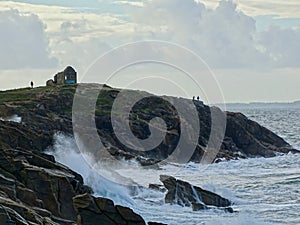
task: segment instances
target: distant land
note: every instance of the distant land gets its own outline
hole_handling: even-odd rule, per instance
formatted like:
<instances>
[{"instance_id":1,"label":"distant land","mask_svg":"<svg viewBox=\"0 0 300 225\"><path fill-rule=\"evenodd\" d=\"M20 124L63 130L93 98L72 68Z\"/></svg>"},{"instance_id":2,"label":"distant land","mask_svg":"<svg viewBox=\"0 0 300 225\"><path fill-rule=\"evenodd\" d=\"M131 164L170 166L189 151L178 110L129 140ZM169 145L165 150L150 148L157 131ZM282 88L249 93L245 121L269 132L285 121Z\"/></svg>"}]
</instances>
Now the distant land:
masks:
<instances>
[{"instance_id":1,"label":"distant land","mask_svg":"<svg viewBox=\"0 0 300 225\"><path fill-rule=\"evenodd\" d=\"M226 103L226 108L230 110L231 109L250 109L248 108L255 109L263 108L265 109L269 108L284 109L286 108L291 109L300 109L300 99L299 101L289 102L274 102L270 103L264 102L260 102L242 103ZM215 104L212 106L220 106L220 104Z\"/></svg>"}]
</instances>

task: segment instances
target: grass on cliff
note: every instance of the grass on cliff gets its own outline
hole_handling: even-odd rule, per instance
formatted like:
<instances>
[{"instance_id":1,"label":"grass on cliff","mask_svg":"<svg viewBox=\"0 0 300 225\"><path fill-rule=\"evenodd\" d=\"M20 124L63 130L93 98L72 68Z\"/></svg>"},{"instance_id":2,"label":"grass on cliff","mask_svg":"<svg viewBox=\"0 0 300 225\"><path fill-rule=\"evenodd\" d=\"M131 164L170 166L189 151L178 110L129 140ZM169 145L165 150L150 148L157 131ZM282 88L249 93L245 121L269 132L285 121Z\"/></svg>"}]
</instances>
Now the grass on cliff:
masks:
<instances>
[{"instance_id":1,"label":"grass on cliff","mask_svg":"<svg viewBox=\"0 0 300 225\"><path fill-rule=\"evenodd\" d=\"M60 94L74 94L76 89L77 88L73 85L67 85L69 86L63 85L65 86L57 86L49 87L45 86L33 88L24 88L9 90L4 91L0 91L0 104L7 103L20 102L33 101L41 98L47 96L56 96Z\"/></svg>"},{"instance_id":2,"label":"grass on cliff","mask_svg":"<svg viewBox=\"0 0 300 225\"><path fill-rule=\"evenodd\" d=\"M7 104L11 106L18 106L20 109L24 107L28 107L31 103L38 102L43 99L53 103L52 99L60 98L60 102L59 106L61 111L69 115L72 111L72 104L68 104L66 103L72 103L73 97L76 91L77 85L60 85L58 86L53 86L49 87L45 86L33 88L26 88L16 89L4 91L0 91L0 104ZM94 112L96 116L110 115L112 106L116 97L121 90L122 89L112 88L108 86L104 86L98 96L98 99L96 103L96 111ZM143 93L139 91L126 90L128 96L137 96ZM150 106L144 105L143 109L140 109L142 113L147 113L154 109ZM165 103L161 103L159 102L156 106L156 108L165 108ZM82 102L86 102L84 100L87 96L78 94L76 97L83 98ZM118 116L122 116L123 113L113 112ZM100 88L97 86L91 86L90 88Z\"/></svg>"},{"instance_id":3,"label":"grass on cliff","mask_svg":"<svg viewBox=\"0 0 300 225\"><path fill-rule=\"evenodd\" d=\"M36 88L32 88L34 89L28 88L16 89L4 91L0 91L0 104L4 103L26 101L30 101L36 99L38 95L44 93L47 88L48 87L40 87Z\"/></svg>"}]
</instances>

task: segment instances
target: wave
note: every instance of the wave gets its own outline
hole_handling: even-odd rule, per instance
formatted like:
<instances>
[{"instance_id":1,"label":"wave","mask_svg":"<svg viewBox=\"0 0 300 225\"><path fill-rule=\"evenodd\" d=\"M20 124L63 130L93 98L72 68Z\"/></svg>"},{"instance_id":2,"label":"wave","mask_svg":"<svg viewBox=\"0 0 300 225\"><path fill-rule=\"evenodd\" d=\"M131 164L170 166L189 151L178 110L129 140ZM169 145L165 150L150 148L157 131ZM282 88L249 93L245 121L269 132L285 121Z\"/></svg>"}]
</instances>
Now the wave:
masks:
<instances>
[{"instance_id":1,"label":"wave","mask_svg":"<svg viewBox=\"0 0 300 225\"><path fill-rule=\"evenodd\" d=\"M48 149L47 153L51 154L55 157L56 161L67 166L71 169L83 176L85 184L86 184L93 188L94 195L108 198L112 199L116 204L127 206L131 206L135 203L130 196L128 188L125 187L106 179L100 175L98 171L91 167L88 161L89 155L84 155L78 148L75 141L74 137L59 133L60 134L55 134L54 139L55 141L54 146Z\"/></svg>"},{"instance_id":2,"label":"wave","mask_svg":"<svg viewBox=\"0 0 300 225\"><path fill-rule=\"evenodd\" d=\"M22 122L22 118L17 115L11 115L13 116L5 117L6 118L0 117L1 122L2 121L6 121L20 123Z\"/></svg>"},{"instance_id":3,"label":"wave","mask_svg":"<svg viewBox=\"0 0 300 225\"><path fill-rule=\"evenodd\" d=\"M158 169L146 169L138 168L118 169L117 173L122 177L133 179L137 186L133 192L131 187L121 185L120 182L113 182L100 175L104 170L99 171L89 165L88 160L89 155L84 155L79 150L73 137L62 134L55 134L55 145L47 152L54 155L57 161L69 167L83 176L85 183L93 188L96 196L106 197L112 199L115 203L129 207L142 216L147 221L153 221L165 223L172 225L182 224L189 225L196 225L200 224L207 225L222 224L245 225L252 224L256 225L269 224L281 224L285 222L292 224L300 224L300 218L294 217L300 209L300 204L296 200L299 193L297 186L299 179L299 169L300 159L299 154L290 154L279 156L272 158L259 158L243 159L227 162L223 162L206 166L193 163L189 163L184 165L168 164ZM158 192L145 188L149 183L160 184L159 177L160 174L170 175L219 194L234 202L233 209L239 213L228 214L216 209L194 212L191 208L175 205L165 204L164 199L165 193Z\"/></svg>"}]
</instances>

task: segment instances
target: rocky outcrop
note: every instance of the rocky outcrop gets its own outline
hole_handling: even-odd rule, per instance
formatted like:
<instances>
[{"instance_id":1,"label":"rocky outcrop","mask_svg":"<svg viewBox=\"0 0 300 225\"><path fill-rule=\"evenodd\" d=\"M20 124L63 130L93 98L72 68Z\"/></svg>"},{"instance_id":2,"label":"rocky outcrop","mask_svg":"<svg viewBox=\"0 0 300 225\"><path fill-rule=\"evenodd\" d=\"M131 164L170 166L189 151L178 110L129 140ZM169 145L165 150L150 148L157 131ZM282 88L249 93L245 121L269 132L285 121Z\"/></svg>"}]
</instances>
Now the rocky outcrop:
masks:
<instances>
[{"instance_id":1,"label":"rocky outcrop","mask_svg":"<svg viewBox=\"0 0 300 225\"><path fill-rule=\"evenodd\" d=\"M23 89L0 92L0 117L5 117L17 114L22 118L22 123L0 121L0 147L5 148L15 148L22 147L22 149L43 151L48 146L53 144L53 133L60 132L73 134L72 119L72 104L77 85L68 85L66 86L41 87L33 89ZM114 157L129 159L136 158L143 165L150 165L165 159L172 154L178 144L181 132L181 123L188 123L192 130L196 125L188 121L181 121L175 108L168 102L158 97L152 95L136 103L131 111L130 118L131 129L136 137L142 139L148 138L150 134L148 122L156 117L161 117L167 124L167 133L162 143L149 151L136 151L129 147L131 143L127 145L122 144L115 135L111 122L111 113L112 105L120 90L105 86L100 93L96 106L95 119L97 130L103 143L107 147L107 151ZM277 153L298 152L282 139L272 132L255 122L250 120L242 114L226 112L227 125L224 139L215 159L233 159L251 157L271 157ZM200 162L206 149L211 131L211 110L221 113L216 107L209 107L197 101L193 101L197 110L200 123L200 131L195 151L190 160L196 162ZM179 98L171 98L171 101L176 102L183 106L184 110L189 111L191 100ZM99 89L98 85L86 85L87 90ZM191 137L187 136L183 141L187 144L192 143ZM133 96L141 94L137 91L127 91ZM83 118L89 120L87 123L93 122L93 118ZM92 143L91 139L87 137L87 142ZM86 126L78 128L84 130ZM86 97L83 92L82 98Z\"/></svg>"},{"instance_id":2,"label":"rocky outcrop","mask_svg":"<svg viewBox=\"0 0 300 225\"><path fill-rule=\"evenodd\" d=\"M159 176L161 181L164 185L167 190L167 193L165 197L165 203L176 204L188 207L192 207L194 211L202 210L203 209L207 209L210 207L215 207L223 209L228 212L233 212L230 201L214 193L192 185L187 182L181 180L177 180L176 178L170 176L163 175Z\"/></svg>"},{"instance_id":3,"label":"rocky outcrop","mask_svg":"<svg viewBox=\"0 0 300 225\"><path fill-rule=\"evenodd\" d=\"M113 224L136 225L145 224L144 220L130 209L122 206L115 206L112 200L104 198L96 198L91 195L92 191L89 187L84 185L82 177L78 174L64 166L55 162L54 157L43 153L17 149L0 149L0 225L27 225L31 224L46 225L72 225L77 224L85 225L104 224L108 225Z\"/></svg>"},{"instance_id":4,"label":"rocky outcrop","mask_svg":"<svg viewBox=\"0 0 300 225\"><path fill-rule=\"evenodd\" d=\"M260 126L258 123L248 119L246 116L240 113L227 112L227 126L226 133L227 141L224 141L224 148L233 152L239 152L246 156L255 156L270 157L274 156L279 152L283 153L294 152L299 152L291 148L288 143L278 136L269 130L264 127Z\"/></svg>"},{"instance_id":5,"label":"rocky outcrop","mask_svg":"<svg viewBox=\"0 0 300 225\"><path fill-rule=\"evenodd\" d=\"M72 199L75 195L85 193L90 193L91 189L83 184L83 180L81 176L73 171L55 162L54 157L42 153L19 149L0 149L0 209L2 209L3 220L8 221L12 221L16 224L74 224L76 217L76 213L73 207Z\"/></svg>"},{"instance_id":6,"label":"rocky outcrop","mask_svg":"<svg viewBox=\"0 0 300 225\"><path fill-rule=\"evenodd\" d=\"M15 90L0 92L0 118L7 118L15 114L21 117L21 123L0 119L0 224L15 224L19 225L40 224L47 225L68 224L98 224L103 221L107 224L145 224L144 220L130 209L122 206L115 206L110 199L91 197L91 189L83 184L83 180L80 175L60 164L56 163L54 157L43 153L45 149L53 144L53 136L57 131L73 135L72 116L72 104L77 85L67 85ZM152 95L138 102L132 109L130 115L130 122L131 130L137 138L146 139L150 134L149 121L156 117L162 118L166 122L167 133L161 144L154 149L145 152L137 151L121 143L116 136L112 127L111 118L111 107L120 90L105 86L99 96L96 104L95 121L85 117L87 123L95 122L98 133L109 154L118 159L136 159L141 165L148 166L165 159L172 154L178 143L181 133L181 123L185 123L190 127L197 126L188 119L181 121L175 108L169 103L158 97ZM226 112L227 125L224 139L215 160L254 157L270 157L278 153L298 152L280 137L241 114ZM221 208L232 213L230 201L216 194L171 177L162 176L161 180L166 188L156 185L150 185L150 188L163 192L167 189L166 203L176 204L192 207L194 211L213 207ZM209 107L197 101L194 101L200 123L200 132L197 138L196 148L189 160L200 163L207 145L211 131L211 110L226 115L218 109ZM179 103L185 111L190 111L191 100L179 98L171 98L173 102ZM98 89L99 85L87 85L85 90ZM188 144L192 142L192 136L187 136L183 141ZM94 140L90 139L87 131L87 142L93 144ZM134 95L139 95L139 91L129 91ZM85 131L87 127L79 127Z\"/></svg>"},{"instance_id":7,"label":"rocky outcrop","mask_svg":"<svg viewBox=\"0 0 300 225\"><path fill-rule=\"evenodd\" d=\"M66 88L62 87L27 89L13 91L3 97L0 92L0 187L0 225L25 225L34 224L47 225L96 224L145 224L144 220L130 209L122 206L115 206L111 200L103 198L95 198L91 196L92 190L83 184L83 179L79 174L56 162L53 156L43 153L46 148L53 144L53 135L57 132L72 133L71 110L74 91L74 87L70 86ZM134 156L125 151L111 147L111 154L120 157L130 159ZM14 122L10 120L4 120L12 115L17 115L21 118L21 122ZM88 197L91 201L89 205L81 205ZM139 157L140 162L145 164L150 160ZM93 218L89 216L91 207L95 209Z\"/></svg>"},{"instance_id":8,"label":"rocky outcrop","mask_svg":"<svg viewBox=\"0 0 300 225\"><path fill-rule=\"evenodd\" d=\"M0 120L0 148L6 149L9 148L13 148L15 149L20 148L30 150L36 150L41 152L47 148L48 146L53 144L53 132L48 131L44 131L38 130L29 126L25 124Z\"/></svg>"},{"instance_id":9,"label":"rocky outcrop","mask_svg":"<svg viewBox=\"0 0 300 225\"><path fill-rule=\"evenodd\" d=\"M120 206L115 206L113 202L109 199L103 198L96 198L87 193L82 195L78 195L73 198L74 207L78 213L77 222L78 225L92 225L96 224L115 225L144 225L146 224L142 217L135 213L129 208Z\"/></svg>"}]
</instances>

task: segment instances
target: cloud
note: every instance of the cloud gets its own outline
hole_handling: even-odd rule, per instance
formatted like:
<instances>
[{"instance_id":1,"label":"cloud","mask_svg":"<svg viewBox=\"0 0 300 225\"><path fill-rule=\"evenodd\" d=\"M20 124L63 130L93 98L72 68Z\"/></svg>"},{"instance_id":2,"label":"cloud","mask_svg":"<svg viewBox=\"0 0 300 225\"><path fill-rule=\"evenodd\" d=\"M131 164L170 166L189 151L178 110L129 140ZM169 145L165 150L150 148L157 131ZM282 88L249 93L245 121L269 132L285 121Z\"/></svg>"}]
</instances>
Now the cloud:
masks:
<instances>
[{"instance_id":1,"label":"cloud","mask_svg":"<svg viewBox=\"0 0 300 225\"><path fill-rule=\"evenodd\" d=\"M267 0L263 1L259 0L240 0L238 1L239 5L239 9L246 11L249 15L253 16L262 15L274 15L280 18L300 18L300 14L299 13L300 9L300 5L299 0L280 1L276 0Z\"/></svg>"},{"instance_id":2,"label":"cloud","mask_svg":"<svg viewBox=\"0 0 300 225\"><path fill-rule=\"evenodd\" d=\"M257 0L235 0L233 1L238 3L238 10L240 10L251 16L274 15L277 17L284 18L300 18L300 13L299 15L300 7L299 0L280 1L276 0L263 0L265 1ZM216 8L219 4L220 0L195 0L196 2L205 4L207 7L212 8Z\"/></svg>"},{"instance_id":3,"label":"cloud","mask_svg":"<svg viewBox=\"0 0 300 225\"><path fill-rule=\"evenodd\" d=\"M259 41L261 45L264 48L264 52L272 59L271 63L273 67L300 67L300 61L299 63L300 53L300 28L297 29L281 28L277 26L271 26L268 30L264 31L259 34Z\"/></svg>"},{"instance_id":4,"label":"cloud","mask_svg":"<svg viewBox=\"0 0 300 225\"><path fill-rule=\"evenodd\" d=\"M114 3L116 4L127 5L139 7L143 7L144 5L144 3L143 2L133 1L115 1Z\"/></svg>"},{"instance_id":5,"label":"cloud","mask_svg":"<svg viewBox=\"0 0 300 225\"><path fill-rule=\"evenodd\" d=\"M36 68L50 68L56 65L56 59L50 56L50 52L48 44L48 39L45 33L45 29L44 25L36 15L32 14L22 14L16 10L8 10L6 11L0 11L0 28L1 32L0 39L0 69Z\"/></svg>"},{"instance_id":6,"label":"cloud","mask_svg":"<svg viewBox=\"0 0 300 225\"><path fill-rule=\"evenodd\" d=\"M66 38L66 39L58 41L58 42L53 44L54 51L56 56L60 59L59 65L63 70L66 65L71 65L80 73L78 74L83 74L90 64L97 58L112 48L106 43L100 40L95 38L91 38L86 40L75 41Z\"/></svg>"},{"instance_id":7,"label":"cloud","mask_svg":"<svg viewBox=\"0 0 300 225\"><path fill-rule=\"evenodd\" d=\"M262 54L255 47L254 36L256 28L254 19L238 11L235 4L231 2L222 1L216 9L207 9L203 4L194 2L193 0L187 0L183 6L181 0L154 0L146 3L143 9L137 10L133 15L133 19L138 25L140 33L146 30L148 31L143 33L150 38L159 39L176 42L188 47L198 53L211 67L241 67L261 62Z\"/></svg>"},{"instance_id":8,"label":"cloud","mask_svg":"<svg viewBox=\"0 0 300 225\"><path fill-rule=\"evenodd\" d=\"M79 64L81 68L86 68L92 60L112 46L117 46L126 42L150 39L156 39L174 42L190 48L197 53L213 68L255 68L300 67L300 63L297 59L299 50L298 42L299 38L299 29L271 27L263 32L257 29L257 21L252 17L239 10L243 7L260 7L245 0L240 0L238 5L230 1L220 0L203 1L185 0L183 5L182 0L159 0L131 1L111 1L110 5L115 6L122 5L123 14L108 13L97 13L93 11L80 11L75 7L65 7L25 4L25 3L1 3L5 8L9 5L19 10L18 15L24 17L32 17L32 13L37 14L47 26L46 31L49 38L52 55L59 59L60 66L72 62ZM39 46L48 58L50 58L47 38L42 31L41 39L45 42ZM278 9L279 5L273 0L267 0L271 7ZM297 8L295 0L291 0L291 2L286 4L286 9L293 6ZM106 0L101 0L99 4L108 4ZM261 3L262 9L266 8L267 4ZM29 35L31 32L24 32L23 36ZM207 2L211 3L208 9ZM46 57L38 57L42 59Z\"/></svg>"},{"instance_id":9,"label":"cloud","mask_svg":"<svg viewBox=\"0 0 300 225\"><path fill-rule=\"evenodd\" d=\"M34 17L33 21L38 21L36 25L32 24L24 27L36 27L41 29L37 35L32 33L33 30L24 30L21 35L13 35L17 38L32 36L36 36L36 39L44 37L44 46L42 41L34 40L35 44L28 43L30 50L38 48L42 51L50 53L51 49L51 56L47 58L55 57L56 69L62 69L67 65L71 64L79 71L83 72L95 59L105 52L111 49L110 45L119 45L120 41L129 36L128 33L132 33L132 24L124 21L121 15L116 15L107 13L99 14L93 11L86 10L82 12L75 7L67 7L40 5L25 3L7 2L0 2L0 15L12 11L16 13L23 20ZM0 64L4 69L18 69L12 57L11 57L7 60L10 64L4 67ZM10 26L9 19L6 17L0 24ZM37 60L31 57L30 60L37 64ZM40 55L39 60L46 59ZM34 69L39 66L29 66ZM22 22L19 22L20 26L22 26ZM15 10L10 10L11 7ZM44 68L48 67L45 64ZM26 62L24 59L22 62Z\"/></svg>"},{"instance_id":10,"label":"cloud","mask_svg":"<svg viewBox=\"0 0 300 225\"><path fill-rule=\"evenodd\" d=\"M236 4L231 1L222 0L216 8L212 9L207 8L204 4L190 0L186 0L183 5L181 0L152 0L144 3L144 7L140 8L132 8L130 14L132 19L136 24L136 31L142 39L157 39L175 42L184 45L198 53L212 68L254 68L256 69L270 67L300 67L300 61L295 60L299 50L299 31L291 28L285 29L281 29L269 28L269 30L263 33L257 31L256 22L254 18L247 15L238 9Z\"/></svg>"}]
</instances>

